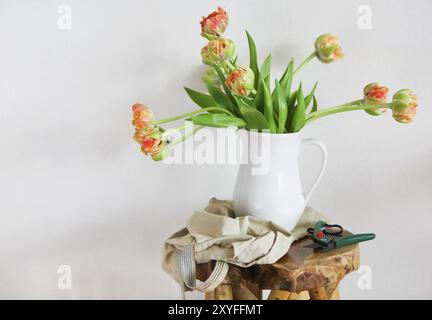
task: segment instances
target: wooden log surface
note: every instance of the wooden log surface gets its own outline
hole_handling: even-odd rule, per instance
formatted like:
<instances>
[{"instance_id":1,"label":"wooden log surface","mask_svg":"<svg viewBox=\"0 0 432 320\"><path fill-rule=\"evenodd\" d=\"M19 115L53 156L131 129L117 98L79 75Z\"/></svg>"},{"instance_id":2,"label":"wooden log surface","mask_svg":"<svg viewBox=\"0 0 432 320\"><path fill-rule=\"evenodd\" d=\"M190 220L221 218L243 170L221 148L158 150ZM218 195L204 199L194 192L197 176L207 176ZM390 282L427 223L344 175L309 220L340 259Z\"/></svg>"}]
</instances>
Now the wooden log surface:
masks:
<instances>
[{"instance_id":1,"label":"wooden log surface","mask_svg":"<svg viewBox=\"0 0 432 320\"><path fill-rule=\"evenodd\" d=\"M214 296L212 300L233 300L233 293L231 284L222 284L215 288L214 292Z\"/></svg>"},{"instance_id":2,"label":"wooden log surface","mask_svg":"<svg viewBox=\"0 0 432 320\"><path fill-rule=\"evenodd\" d=\"M257 265L247 268L242 268L231 265L229 274L231 282L234 279L233 287L234 299L239 288L243 289L248 288L248 284L258 284L260 289L266 289L283 291L287 291L293 293L309 292L310 298L332 299L339 283L345 275L353 271L357 270L360 264L359 257L359 248L358 244L340 248L327 252L314 251L314 249L305 247L313 243L312 237L307 236L292 244L288 253L275 263L266 265ZM197 265L197 271L198 279L205 280L209 274L206 265ZM272 298L285 296L280 292L273 292ZM351 235L346 230L344 236ZM319 290L316 294L313 290L315 289ZM303 299L306 293L302 293ZM255 294L249 290L255 297Z\"/></svg>"},{"instance_id":3,"label":"wooden log surface","mask_svg":"<svg viewBox=\"0 0 432 320\"><path fill-rule=\"evenodd\" d=\"M233 299L236 300L259 300L257 296L246 286L242 284L238 285L233 285L232 287L233 295Z\"/></svg>"},{"instance_id":4,"label":"wooden log surface","mask_svg":"<svg viewBox=\"0 0 432 320\"><path fill-rule=\"evenodd\" d=\"M326 295L330 297L344 276L350 272L357 270L360 264L359 257L359 248L358 244L340 248L327 252L319 252L306 247L314 242L310 237L306 237L293 244L287 254L274 264L268 265L256 265L248 269L248 277L254 282L258 283L261 289L282 290L293 292L302 292L324 287L326 291ZM347 231L345 235L351 235Z\"/></svg>"},{"instance_id":5,"label":"wooden log surface","mask_svg":"<svg viewBox=\"0 0 432 320\"><path fill-rule=\"evenodd\" d=\"M337 287L334 291L330 298L330 300L340 300L340 294L339 287Z\"/></svg>"},{"instance_id":6,"label":"wooden log surface","mask_svg":"<svg viewBox=\"0 0 432 320\"><path fill-rule=\"evenodd\" d=\"M299 293L294 293L296 292L291 293L288 299L289 300L310 300L310 296L308 292L309 291L303 291Z\"/></svg>"},{"instance_id":7,"label":"wooden log surface","mask_svg":"<svg viewBox=\"0 0 432 320\"><path fill-rule=\"evenodd\" d=\"M303 291L299 293L291 292L283 290L272 290L268 296L268 300L309 300L310 298L308 291Z\"/></svg>"},{"instance_id":8,"label":"wooden log surface","mask_svg":"<svg viewBox=\"0 0 432 320\"><path fill-rule=\"evenodd\" d=\"M288 300L289 296L290 296L291 292L283 290L272 290L269 295L268 298L268 300Z\"/></svg>"},{"instance_id":9,"label":"wooden log surface","mask_svg":"<svg viewBox=\"0 0 432 320\"><path fill-rule=\"evenodd\" d=\"M328 300L329 298L329 296L328 296L325 288L324 287L321 287L310 290L309 291L310 299L313 300Z\"/></svg>"},{"instance_id":10,"label":"wooden log surface","mask_svg":"<svg viewBox=\"0 0 432 320\"><path fill-rule=\"evenodd\" d=\"M227 276L233 287L233 295L235 300L258 300L258 297L251 291L247 285L247 280L244 276L243 272L241 267L235 266L231 266Z\"/></svg>"},{"instance_id":11,"label":"wooden log surface","mask_svg":"<svg viewBox=\"0 0 432 320\"><path fill-rule=\"evenodd\" d=\"M247 281L246 286L253 294L258 300L262 300L262 291L259 287L259 285L255 283L248 282Z\"/></svg>"}]
</instances>

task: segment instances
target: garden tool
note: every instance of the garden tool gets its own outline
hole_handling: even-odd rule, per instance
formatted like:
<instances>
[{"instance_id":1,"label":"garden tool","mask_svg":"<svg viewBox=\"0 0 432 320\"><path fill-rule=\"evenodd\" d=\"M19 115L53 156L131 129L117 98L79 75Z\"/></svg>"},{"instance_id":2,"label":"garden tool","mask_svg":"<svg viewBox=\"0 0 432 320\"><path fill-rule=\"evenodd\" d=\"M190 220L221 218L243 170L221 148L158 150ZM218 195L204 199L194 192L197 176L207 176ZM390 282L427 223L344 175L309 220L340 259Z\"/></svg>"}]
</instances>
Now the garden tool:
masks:
<instances>
[{"instance_id":1,"label":"garden tool","mask_svg":"<svg viewBox=\"0 0 432 320\"><path fill-rule=\"evenodd\" d=\"M371 233L359 234L347 236L343 236L343 230L342 226L335 224L330 225L323 221L318 221L313 228L308 228L307 231L313 237L314 243L305 247L319 249L324 252L332 250L341 247L354 244L365 241L371 240L375 238L375 234Z\"/></svg>"}]
</instances>

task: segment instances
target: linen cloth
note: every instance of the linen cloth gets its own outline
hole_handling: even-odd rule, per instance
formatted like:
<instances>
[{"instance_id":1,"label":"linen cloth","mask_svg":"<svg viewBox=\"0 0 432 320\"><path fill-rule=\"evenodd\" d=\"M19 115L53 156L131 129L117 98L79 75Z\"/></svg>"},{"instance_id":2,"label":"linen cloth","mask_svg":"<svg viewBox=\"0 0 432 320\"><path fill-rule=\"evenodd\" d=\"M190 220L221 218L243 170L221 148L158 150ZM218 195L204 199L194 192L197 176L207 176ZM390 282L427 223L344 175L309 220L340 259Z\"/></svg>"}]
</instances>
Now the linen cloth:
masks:
<instances>
[{"instance_id":1,"label":"linen cloth","mask_svg":"<svg viewBox=\"0 0 432 320\"><path fill-rule=\"evenodd\" d=\"M189 260L195 260L195 264L205 263L211 260L233 264L242 267L247 267L257 264L272 264L286 254L294 241L306 235L307 229L320 220L328 221L321 213L309 207L306 208L294 229L290 231L279 225L270 221L261 220L251 216L235 217L232 202L212 198L204 210L193 213L186 223L186 227L175 233L165 242L162 254L162 268L184 288L184 282L189 289L194 288L205 292L214 289L223 279L228 269L227 265L221 273L225 272L214 281L200 289L194 286L194 278L189 285L186 279L195 275L187 275L181 270L183 266L179 262L179 257L189 245L193 255ZM193 264L191 272L196 272Z\"/></svg>"}]
</instances>

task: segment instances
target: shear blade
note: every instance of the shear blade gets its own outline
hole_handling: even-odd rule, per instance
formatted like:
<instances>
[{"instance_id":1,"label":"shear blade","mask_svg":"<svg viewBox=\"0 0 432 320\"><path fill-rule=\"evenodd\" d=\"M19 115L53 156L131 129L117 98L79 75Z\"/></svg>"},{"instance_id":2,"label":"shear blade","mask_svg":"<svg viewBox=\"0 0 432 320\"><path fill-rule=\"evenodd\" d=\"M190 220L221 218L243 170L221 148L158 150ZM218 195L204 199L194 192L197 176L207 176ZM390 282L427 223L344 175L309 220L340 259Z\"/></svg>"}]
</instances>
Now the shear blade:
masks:
<instances>
[{"instance_id":1,"label":"shear blade","mask_svg":"<svg viewBox=\"0 0 432 320\"><path fill-rule=\"evenodd\" d=\"M322 250L326 249L327 246L322 244L316 243L312 243L312 244L304 246L306 248L318 249L322 249Z\"/></svg>"}]
</instances>

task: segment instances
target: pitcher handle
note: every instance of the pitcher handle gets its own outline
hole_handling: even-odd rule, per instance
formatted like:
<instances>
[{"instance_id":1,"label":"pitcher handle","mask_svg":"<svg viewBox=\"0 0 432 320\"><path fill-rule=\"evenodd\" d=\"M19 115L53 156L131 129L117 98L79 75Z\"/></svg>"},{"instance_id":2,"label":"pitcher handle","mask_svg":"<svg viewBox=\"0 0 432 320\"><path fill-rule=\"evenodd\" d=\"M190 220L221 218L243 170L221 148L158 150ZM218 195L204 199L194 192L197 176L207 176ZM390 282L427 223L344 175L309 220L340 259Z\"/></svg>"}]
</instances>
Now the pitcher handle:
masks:
<instances>
[{"instance_id":1,"label":"pitcher handle","mask_svg":"<svg viewBox=\"0 0 432 320\"><path fill-rule=\"evenodd\" d=\"M302 149L307 146L312 145L316 146L317 147L321 150L322 154L322 160L319 174L318 175L309 192L305 193L304 196L304 201L305 207L308 202L311 195L316 188L322 177L327 164L327 158L328 156L327 151L325 146L320 140L316 139L309 138L301 141L300 148Z\"/></svg>"}]
</instances>

